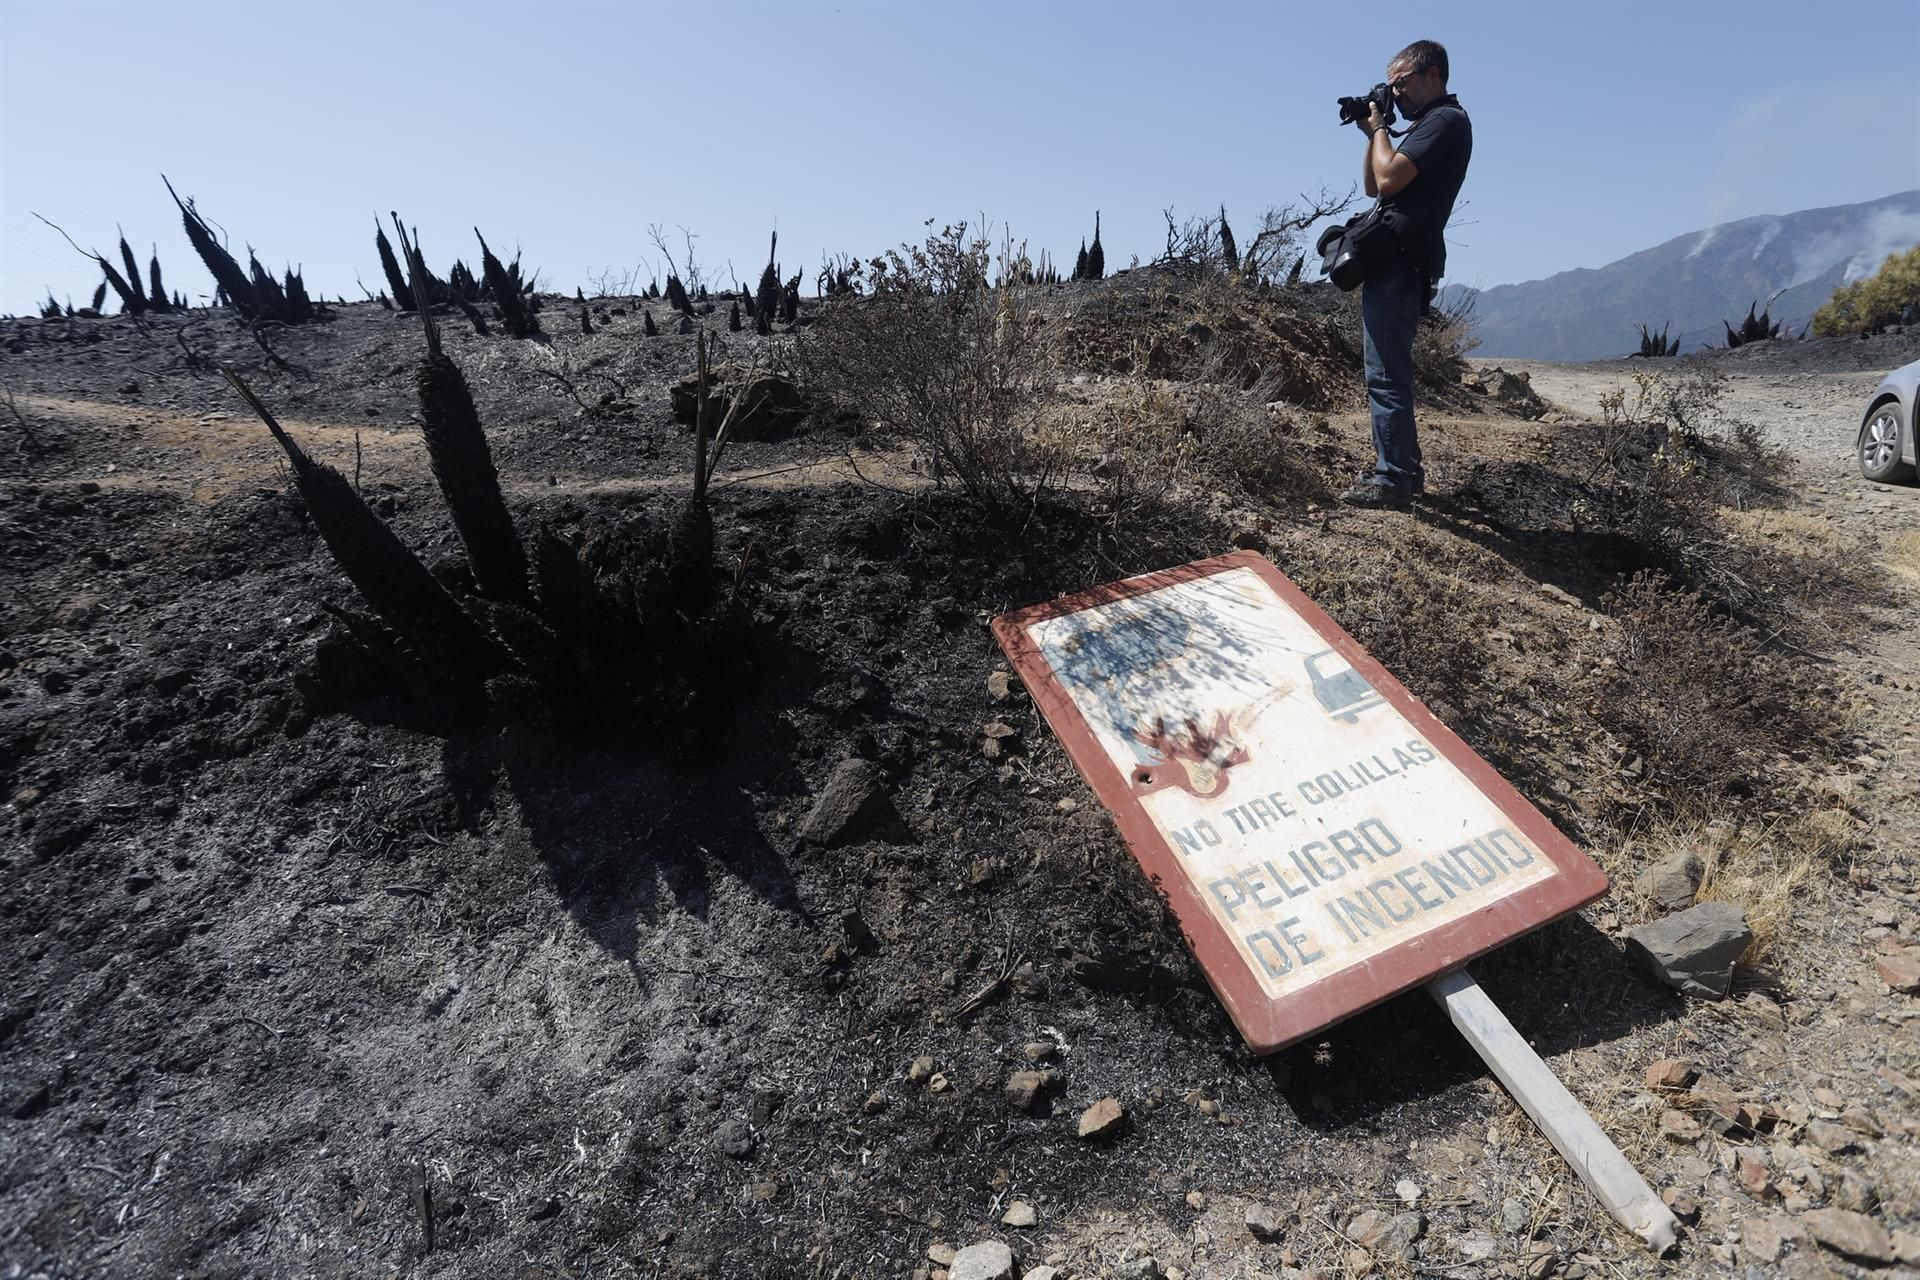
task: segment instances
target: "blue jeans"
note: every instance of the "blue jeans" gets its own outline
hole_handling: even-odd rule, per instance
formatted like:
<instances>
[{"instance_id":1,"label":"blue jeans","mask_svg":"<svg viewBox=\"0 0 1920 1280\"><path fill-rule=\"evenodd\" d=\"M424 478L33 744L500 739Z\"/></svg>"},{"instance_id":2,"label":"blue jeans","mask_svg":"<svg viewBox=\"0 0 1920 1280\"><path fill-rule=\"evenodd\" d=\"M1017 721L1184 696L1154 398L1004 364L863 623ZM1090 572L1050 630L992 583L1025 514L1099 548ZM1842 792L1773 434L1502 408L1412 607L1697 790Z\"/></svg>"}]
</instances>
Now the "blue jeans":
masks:
<instances>
[{"instance_id":1,"label":"blue jeans","mask_svg":"<svg viewBox=\"0 0 1920 1280\"><path fill-rule=\"evenodd\" d=\"M1424 278L1409 265L1397 263L1375 270L1362 287L1365 373L1376 459L1372 480L1406 493L1424 487L1424 473L1414 417L1413 342L1424 302Z\"/></svg>"}]
</instances>

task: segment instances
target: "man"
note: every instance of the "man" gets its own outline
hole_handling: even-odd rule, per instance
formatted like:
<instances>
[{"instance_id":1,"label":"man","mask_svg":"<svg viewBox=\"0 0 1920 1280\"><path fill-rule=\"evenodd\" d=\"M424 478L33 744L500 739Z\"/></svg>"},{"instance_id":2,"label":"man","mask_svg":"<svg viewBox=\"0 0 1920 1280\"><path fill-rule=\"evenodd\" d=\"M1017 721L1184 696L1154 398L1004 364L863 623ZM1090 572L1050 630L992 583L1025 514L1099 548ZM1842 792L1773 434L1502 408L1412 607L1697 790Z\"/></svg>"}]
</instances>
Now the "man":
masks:
<instances>
[{"instance_id":1,"label":"man","mask_svg":"<svg viewBox=\"0 0 1920 1280\"><path fill-rule=\"evenodd\" d=\"M1425 479L1414 416L1413 342L1418 321L1428 308L1445 266L1444 231L1466 173L1472 149L1471 124L1459 101L1447 91L1448 55L1437 41L1416 41L1394 57L1385 75L1396 105L1411 123L1396 151L1376 103L1358 124L1368 135L1364 180L1366 195L1379 198L1383 220L1398 236L1400 250L1394 260L1374 270L1363 285L1362 300L1366 379L1376 459L1373 470L1340 496L1342 502L1363 507L1403 509L1424 493Z\"/></svg>"}]
</instances>

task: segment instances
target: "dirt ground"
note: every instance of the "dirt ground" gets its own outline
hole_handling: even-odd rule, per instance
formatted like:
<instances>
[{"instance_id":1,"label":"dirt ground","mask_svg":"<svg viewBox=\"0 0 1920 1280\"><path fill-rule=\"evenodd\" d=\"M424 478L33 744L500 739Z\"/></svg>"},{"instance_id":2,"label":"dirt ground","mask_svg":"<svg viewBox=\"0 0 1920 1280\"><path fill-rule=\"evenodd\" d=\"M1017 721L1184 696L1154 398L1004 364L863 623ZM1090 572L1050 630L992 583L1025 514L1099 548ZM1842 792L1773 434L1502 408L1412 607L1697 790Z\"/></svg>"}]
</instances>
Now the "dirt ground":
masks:
<instances>
[{"instance_id":1,"label":"dirt ground","mask_svg":"<svg viewBox=\"0 0 1920 1280\"><path fill-rule=\"evenodd\" d=\"M0 918L0 1276L916 1276L988 1238L1069 1277L1920 1275L1920 1003L1876 978L1875 964L1920 939L1920 489L1867 485L1849 461L1865 392L1920 339L1760 345L1711 358L1731 380L1726 406L1790 454L1767 498L1726 517L1743 536L1798 563L1835 555L1858 571L1753 644L1817 681L1842 727L1768 756L1766 786L1705 795L1682 814L1639 803L1659 781L1594 708L1625 624L1611 596L1632 565L1535 510L1601 400L1641 362L1516 366L1555 407L1545 420L1471 397L1424 420L1434 499L1415 514L1343 512L1329 502L1364 452L1358 408L1283 419L1308 479L1282 500L1188 493L1179 514L1125 539L1071 502L998 533L925 484L910 454L825 419L730 453L713 493L719 564L748 624L730 642L727 692L692 743L444 733L403 699L338 680L331 603L351 602L265 431L188 350L239 364L296 439L358 480L405 542L443 570L460 549L427 470L412 390L420 334L369 303L273 340L289 374L220 317L131 321L0 322L0 378L13 398L0 467ZM1613 896L1474 965L1475 975L1647 1176L1688 1212L1680 1250L1656 1261L1609 1219L1419 992L1264 1060L1247 1054L1127 851L1019 688L996 698L991 616L1095 583L1229 549L1258 546L1386 659L1413 643L1390 606L1406 568L1452 592L1435 663L1398 674L1616 877ZM667 414L667 385L693 368L692 337L641 338L636 304L604 301L590 338L556 299L545 345L446 331L475 392L515 517L578 532L684 489L686 435ZM1769 947L1722 1003L1685 1000L1635 969L1620 938L1649 913L1631 876L1677 840L1716 857L1724 895L1774 907ZM794 834L844 758L877 764L901 822L866 839L821 849ZM1683 1059L1767 1121L1673 1132L1663 1115L1715 1117L1712 1088L1677 1098L1645 1082L1656 1060ZM1808 1234L1835 1207L1892 1232L1884 1260L1849 1258ZM1008 1105L1005 1083L1040 1057L1060 1085L1031 1110ZM1110 1141L1077 1140L1076 1118L1104 1097L1127 1112ZM1067 392L1092 401L1135 382L1094 370ZM633 411L581 413L589 405L607 388Z\"/></svg>"}]
</instances>

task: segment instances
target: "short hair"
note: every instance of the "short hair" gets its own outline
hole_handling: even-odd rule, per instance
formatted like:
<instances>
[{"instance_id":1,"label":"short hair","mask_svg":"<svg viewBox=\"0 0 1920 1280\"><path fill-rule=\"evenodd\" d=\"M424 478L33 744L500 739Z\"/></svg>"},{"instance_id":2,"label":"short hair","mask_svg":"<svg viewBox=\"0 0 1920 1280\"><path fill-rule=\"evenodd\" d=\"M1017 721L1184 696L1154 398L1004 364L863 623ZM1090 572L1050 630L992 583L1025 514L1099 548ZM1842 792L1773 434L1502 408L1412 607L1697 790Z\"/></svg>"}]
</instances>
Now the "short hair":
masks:
<instances>
[{"instance_id":1,"label":"short hair","mask_svg":"<svg viewBox=\"0 0 1920 1280\"><path fill-rule=\"evenodd\" d=\"M1410 70L1418 73L1430 68L1437 68L1443 84L1449 79L1449 63L1447 51L1439 42L1428 40L1420 40L1409 45L1394 57L1389 65L1404 63L1410 64Z\"/></svg>"}]
</instances>

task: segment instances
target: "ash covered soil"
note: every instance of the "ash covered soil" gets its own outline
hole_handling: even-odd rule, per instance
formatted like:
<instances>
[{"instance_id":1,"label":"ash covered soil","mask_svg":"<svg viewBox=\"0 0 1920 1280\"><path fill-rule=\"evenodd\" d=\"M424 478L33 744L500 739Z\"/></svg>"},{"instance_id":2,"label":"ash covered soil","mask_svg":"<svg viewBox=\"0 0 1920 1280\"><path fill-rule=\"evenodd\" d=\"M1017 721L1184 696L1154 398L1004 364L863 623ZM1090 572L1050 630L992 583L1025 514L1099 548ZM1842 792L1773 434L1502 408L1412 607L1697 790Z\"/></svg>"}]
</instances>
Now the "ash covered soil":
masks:
<instances>
[{"instance_id":1,"label":"ash covered soil","mask_svg":"<svg viewBox=\"0 0 1920 1280\"><path fill-rule=\"evenodd\" d=\"M1807 1225L1855 1211L1883 1233L1920 1233L1920 1007L1875 971L1917 941L1920 490L1871 487L1839 470L1871 376L1915 357L1912 338L1753 347L1708 360L1763 409L1769 379L1811 378L1831 428L1730 521L1768 566L1852 561L1857 575L1805 590L1776 629L1727 636L1798 667L1835 716L1803 739L1766 743L1763 784L1668 789L1615 706L1629 620L1609 594L1647 563L1617 538L1584 535L1556 505L1586 471L1594 400L1637 364L1534 367L1558 411L1463 386L1424 421L1435 499L1417 513L1345 513L1330 502L1366 454L1355 364L1352 400L1271 413L1265 447L1293 459L1288 484L1267 494L1190 490L1132 528L1074 493L999 531L926 482L909 450L821 412L784 440L736 445L713 490L718 571L740 622L716 657L728 676L670 741L445 730L352 663L325 603L353 603L264 428L188 348L238 365L298 441L351 476L423 560L456 574L461 550L428 471L413 400L418 326L368 303L273 338L284 373L224 316L0 323L0 374L32 436L0 470L0 1262L8 1276L906 1276L940 1271L954 1248L992 1239L1069 1277L1358 1275L1895 1274L1920 1264L1913 1234L1851 1258ZM1264 1060L1246 1053L1156 895L1020 688L987 631L993 614L1239 545L1265 550L1616 877L1614 895L1475 964L1475 975L1646 1174L1690 1211L1678 1254L1657 1262L1614 1226L1419 991ZM554 301L544 344L444 330L473 388L514 516L581 535L684 494L688 445L667 392L695 364L691 336L642 337L636 303L603 299L591 338ZM1621 935L1652 912L1630 886L1663 834L1712 852L1754 884L1791 872L1791 906L1726 1003L1689 1002L1633 967ZM898 817L824 846L798 835L831 775L850 758L871 763ZM1150 381L1110 365L1062 371L1063 404L1103 404ZM1656 1060L1680 1059L1728 1092L1663 1093L1646 1082ZM1125 1119L1098 1141L1076 1136L1081 1113L1111 1097ZM1029 1106L1006 1091L1016 1071L1055 1073ZM723 333L730 356L767 341ZM1094 310L1080 285L1056 305Z\"/></svg>"}]
</instances>

